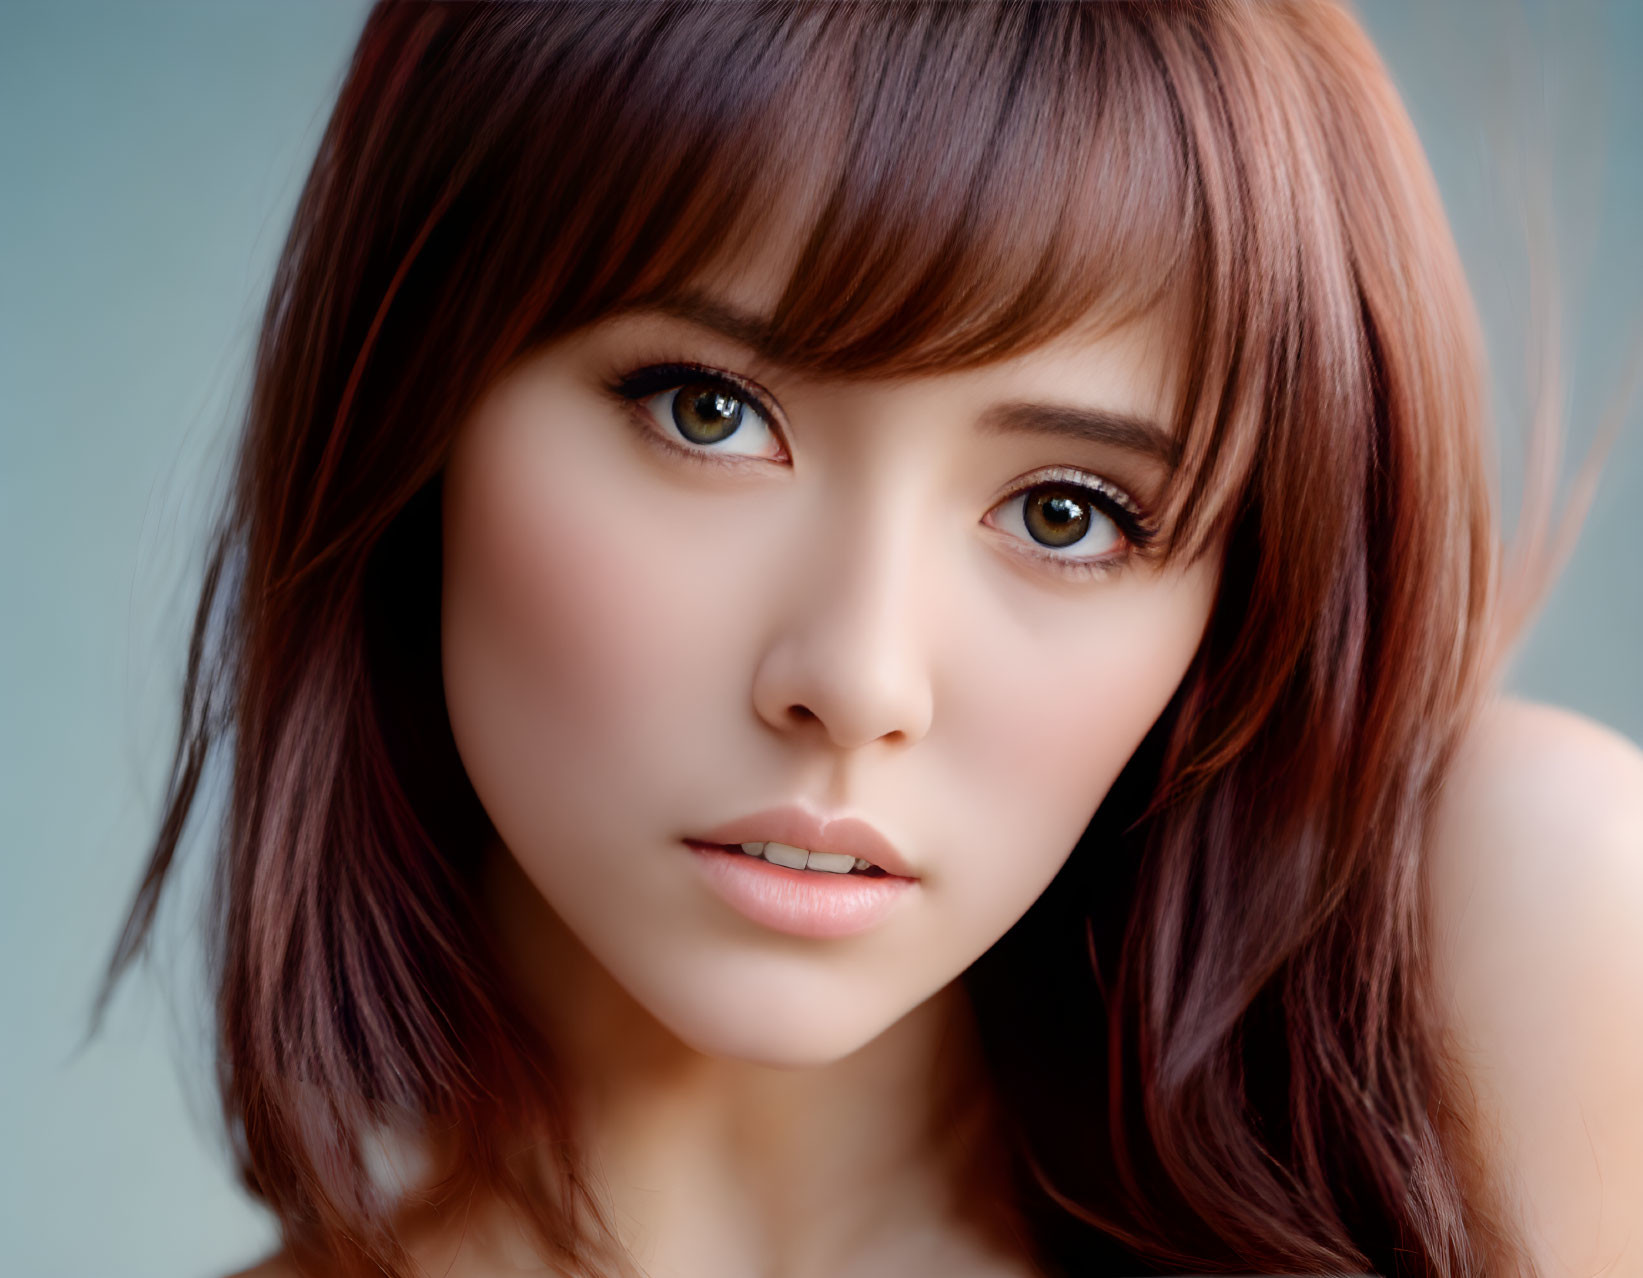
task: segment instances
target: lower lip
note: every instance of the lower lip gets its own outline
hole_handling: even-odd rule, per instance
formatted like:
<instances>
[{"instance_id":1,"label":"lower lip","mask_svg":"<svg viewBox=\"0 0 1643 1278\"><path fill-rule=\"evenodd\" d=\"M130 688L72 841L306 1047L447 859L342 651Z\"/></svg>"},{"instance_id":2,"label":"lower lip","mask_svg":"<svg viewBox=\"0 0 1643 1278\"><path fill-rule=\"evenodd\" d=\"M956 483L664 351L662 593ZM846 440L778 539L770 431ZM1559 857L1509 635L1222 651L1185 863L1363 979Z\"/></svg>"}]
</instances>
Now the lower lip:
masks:
<instances>
[{"instance_id":1,"label":"lower lip","mask_svg":"<svg viewBox=\"0 0 1643 1278\"><path fill-rule=\"evenodd\" d=\"M859 934L879 924L913 889L917 880L887 875L883 877L790 869L721 845L685 841L710 888L730 906L749 920L776 931L809 938L835 938Z\"/></svg>"}]
</instances>

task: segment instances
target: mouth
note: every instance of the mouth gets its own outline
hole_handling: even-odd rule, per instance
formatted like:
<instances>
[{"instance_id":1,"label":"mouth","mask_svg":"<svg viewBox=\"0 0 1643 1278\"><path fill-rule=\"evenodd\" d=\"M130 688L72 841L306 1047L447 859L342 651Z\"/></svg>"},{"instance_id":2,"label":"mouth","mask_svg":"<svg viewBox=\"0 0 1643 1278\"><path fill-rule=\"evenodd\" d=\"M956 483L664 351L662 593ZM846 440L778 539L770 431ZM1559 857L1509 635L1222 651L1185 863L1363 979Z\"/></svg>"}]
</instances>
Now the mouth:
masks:
<instances>
[{"instance_id":1,"label":"mouth","mask_svg":"<svg viewBox=\"0 0 1643 1278\"><path fill-rule=\"evenodd\" d=\"M870 821L856 814L820 812L804 803L788 803L734 819L712 829L691 832L686 841L736 852L748 858L817 876L866 877L912 880L921 878L921 867Z\"/></svg>"},{"instance_id":2,"label":"mouth","mask_svg":"<svg viewBox=\"0 0 1643 1278\"><path fill-rule=\"evenodd\" d=\"M824 858L813 865L809 862L818 853L782 843L753 844L756 851L747 851L742 844L688 839L682 840L708 889L735 912L766 930L807 938L839 938L857 935L877 926L914 893L919 881L891 874L871 863L859 869L853 857Z\"/></svg>"},{"instance_id":3,"label":"mouth","mask_svg":"<svg viewBox=\"0 0 1643 1278\"><path fill-rule=\"evenodd\" d=\"M872 878L895 877L863 857L844 854L813 851L774 841L721 844L687 840L692 846L748 856L790 869L830 875L846 875Z\"/></svg>"}]
</instances>

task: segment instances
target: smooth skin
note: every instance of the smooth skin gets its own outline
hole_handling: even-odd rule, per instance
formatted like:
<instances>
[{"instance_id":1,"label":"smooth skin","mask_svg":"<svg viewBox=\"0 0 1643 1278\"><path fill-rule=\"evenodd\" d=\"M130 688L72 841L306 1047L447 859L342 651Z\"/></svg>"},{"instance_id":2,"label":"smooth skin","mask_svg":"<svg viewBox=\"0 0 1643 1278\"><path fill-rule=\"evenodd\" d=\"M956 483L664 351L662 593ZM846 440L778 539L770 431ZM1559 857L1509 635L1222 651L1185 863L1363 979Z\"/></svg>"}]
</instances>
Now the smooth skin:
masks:
<instances>
[{"instance_id":1,"label":"smooth skin","mask_svg":"<svg viewBox=\"0 0 1643 1278\"><path fill-rule=\"evenodd\" d=\"M1474 1096L1457 1098L1493 1155L1486 1169L1491 1188L1523 1230L1541 1278L1632 1278L1643 1273L1643 752L1619 735L1565 710L1505 700L1483 715L1451 774L1437 814L1430 872L1430 927L1437 989L1446 1006L1453 1050Z\"/></svg>"},{"instance_id":2,"label":"smooth skin","mask_svg":"<svg viewBox=\"0 0 1643 1278\"><path fill-rule=\"evenodd\" d=\"M554 1043L619 1236L652 1278L1010 1278L1032 1272L1022 1256L980 1224L959 1171L962 1144L992 1140L959 973L1018 919L1058 870L1107 788L1179 683L1202 632L1216 586L1212 558L1162 571L1097 513L1079 544L1047 549L1027 524L1022 483L1077 470L1145 510L1166 477L1160 458L1113 441L996 427L1036 405L1170 421L1168 340L1163 326L1077 334L986 369L896 381L817 382L788 376L698 314L619 315L532 354L492 387L461 430L446 478L444 678L457 746L502 839L489 861L488 898L499 941ZM1573 715L1507 703L1484 716L1445 793L1433 855L1432 931L1437 978L1500 1192L1524 1222L1545 1276L1643 1273L1643 754ZM784 800L867 817L897 845L921 879L908 905L861 937L818 942L762 930L706 890L681 839ZM481 1203L411 1240L427 1272L472 1278L540 1271L513 1224ZM680 435L672 391L623 381L662 362L698 365L731 374L767 415L709 446ZM717 310L759 311L761 289L729 287ZM1045 556L1111 561L1100 575L1074 575Z\"/></svg>"},{"instance_id":3,"label":"smooth skin","mask_svg":"<svg viewBox=\"0 0 1643 1278\"><path fill-rule=\"evenodd\" d=\"M1438 988L1446 1001L1451 1039L1473 1094L1465 1107L1489 1154L1489 1183L1525 1232L1540 1278L1624 1278L1643 1273L1643 982L1643 753L1634 744L1585 718L1554 707L1502 699L1479 719L1438 806L1432 850L1430 927ZM530 1266L497 1259L498 1245L455 1227L421 1241L416 1252L429 1272L476 1278L531 1272ZM237 1278L297 1278L298 1270L278 1256ZM1027 1272L1004 1264L990 1271L998 1276ZM674 1147L675 1156L693 1158L700 1152ZM657 1144L664 1158L672 1131Z\"/></svg>"},{"instance_id":4,"label":"smooth skin","mask_svg":"<svg viewBox=\"0 0 1643 1278\"><path fill-rule=\"evenodd\" d=\"M444 678L457 747L505 846L493 861L490 899L501 938L564 1058L588 1141L632 1251L652 1275L1014 1274L1027 1270L978 1230L955 1171L948 1105L981 1121L967 1008L954 979L1024 913L1058 871L1105 792L1179 684L1207 620L1216 582L1212 558L1160 570L1091 505L1082 537L1052 551L1028 534L1023 487L1072 474L1142 511L1162 490L1166 463L1143 449L1000 422L1067 422L1070 409L1167 422L1168 344L1159 330L1076 336L981 370L899 381L811 381L787 376L704 320L646 313L614 317L533 356L495 387L462 430L446 473ZM916 871L919 886L892 916L862 935L826 941L778 934L737 915L706 888L684 838L781 802L867 818ZM611 390L639 370L683 362L747 380L769 420L744 420L724 444L690 444L675 417L679 395L648 377L627 398ZM730 297L703 311L754 310L756 301Z\"/></svg>"}]
</instances>

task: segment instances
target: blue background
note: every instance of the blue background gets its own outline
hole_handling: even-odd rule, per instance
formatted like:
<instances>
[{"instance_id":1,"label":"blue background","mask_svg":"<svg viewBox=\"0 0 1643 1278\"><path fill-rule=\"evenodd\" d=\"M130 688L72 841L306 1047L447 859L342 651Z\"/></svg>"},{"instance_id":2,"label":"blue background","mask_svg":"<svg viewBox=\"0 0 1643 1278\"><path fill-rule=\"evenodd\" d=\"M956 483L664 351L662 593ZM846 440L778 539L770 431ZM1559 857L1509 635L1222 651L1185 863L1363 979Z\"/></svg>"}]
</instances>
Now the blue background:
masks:
<instances>
[{"instance_id":1,"label":"blue background","mask_svg":"<svg viewBox=\"0 0 1643 1278\"><path fill-rule=\"evenodd\" d=\"M167 917L153 965L126 986L101 1037L79 1049L92 990L157 820L205 521L228 459L260 307L292 207L366 8L359 0L110 0L8 3L0 48L0 751L5 876L0 882L0 1229L7 1275L210 1275L250 1262L273 1241L269 1224L230 1183L218 1133L190 928L198 857ZM1554 214L1563 292L1564 408L1578 455L1643 328L1643 227L1643 5L1617 0L1547 4L1518 0L1377 0L1360 8L1422 129L1486 319L1495 363L1505 494L1515 494L1531 336L1525 226L1537 206ZM1643 737L1643 433L1636 411L1611 458L1579 548L1516 660L1510 685Z\"/></svg>"}]
</instances>

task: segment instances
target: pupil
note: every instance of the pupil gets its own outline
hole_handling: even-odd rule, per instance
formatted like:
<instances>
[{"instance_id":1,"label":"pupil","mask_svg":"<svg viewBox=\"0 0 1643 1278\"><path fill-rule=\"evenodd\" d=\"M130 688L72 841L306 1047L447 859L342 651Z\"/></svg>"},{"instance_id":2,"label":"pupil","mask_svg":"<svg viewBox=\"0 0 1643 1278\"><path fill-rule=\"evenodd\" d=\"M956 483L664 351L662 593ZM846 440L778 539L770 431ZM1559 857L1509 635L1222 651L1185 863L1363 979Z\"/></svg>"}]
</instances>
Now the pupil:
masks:
<instances>
[{"instance_id":1,"label":"pupil","mask_svg":"<svg viewBox=\"0 0 1643 1278\"><path fill-rule=\"evenodd\" d=\"M1074 544L1084 536L1089 528L1090 514L1088 506L1065 489L1049 488L1029 497L1025 504L1025 523L1030 534L1042 544L1054 547L1064 547Z\"/></svg>"},{"instance_id":2,"label":"pupil","mask_svg":"<svg viewBox=\"0 0 1643 1278\"><path fill-rule=\"evenodd\" d=\"M736 430L741 420L743 405L739 399L716 386L685 386L676 393L672 413L676 425L684 436L692 442L702 444L714 443L726 438Z\"/></svg>"}]
</instances>

